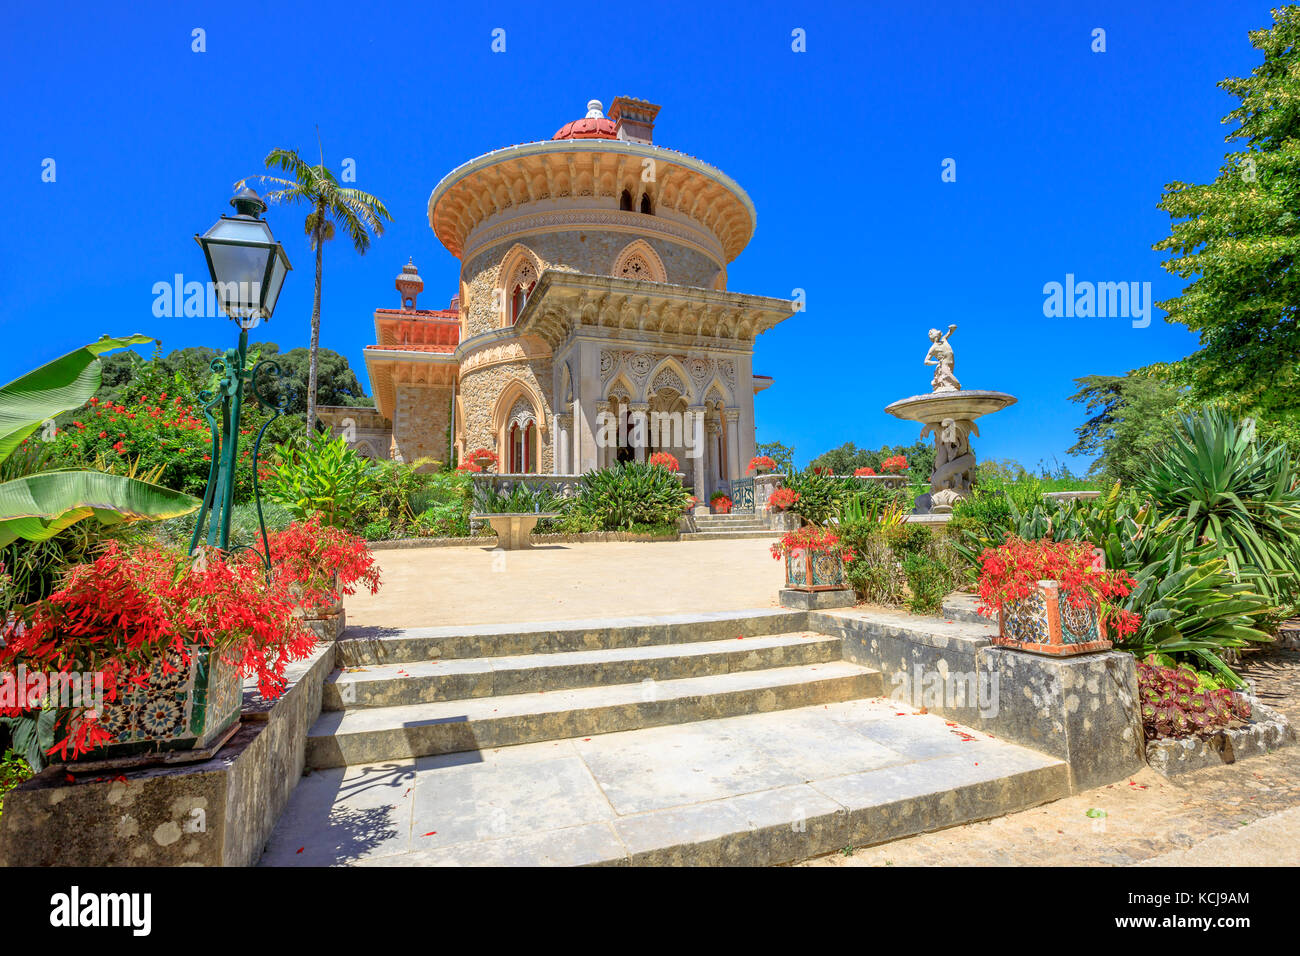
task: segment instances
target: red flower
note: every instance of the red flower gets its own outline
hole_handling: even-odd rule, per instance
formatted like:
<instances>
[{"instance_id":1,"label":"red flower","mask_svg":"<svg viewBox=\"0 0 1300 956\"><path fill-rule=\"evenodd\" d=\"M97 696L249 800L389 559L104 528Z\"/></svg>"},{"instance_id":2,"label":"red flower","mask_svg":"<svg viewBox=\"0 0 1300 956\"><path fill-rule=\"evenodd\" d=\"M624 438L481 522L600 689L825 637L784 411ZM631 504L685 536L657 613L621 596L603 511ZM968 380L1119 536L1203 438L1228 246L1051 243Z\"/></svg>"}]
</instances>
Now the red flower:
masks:
<instances>
[{"instance_id":1,"label":"red flower","mask_svg":"<svg viewBox=\"0 0 1300 956\"><path fill-rule=\"evenodd\" d=\"M909 466L904 456L900 455L896 455L886 459L881 462L881 468L883 472L890 473L896 473L907 470Z\"/></svg>"},{"instance_id":2,"label":"red flower","mask_svg":"<svg viewBox=\"0 0 1300 956\"><path fill-rule=\"evenodd\" d=\"M760 468L774 471L777 466L775 460L769 456L756 456L752 458L749 464L748 470L752 472Z\"/></svg>"},{"instance_id":3,"label":"red flower","mask_svg":"<svg viewBox=\"0 0 1300 956\"><path fill-rule=\"evenodd\" d=\"M648 463L653 466L659 466L664 467L673 472L680 471L679 460L669 453L665 452L656 452L649 456Z\"/></svg>"},{"instance_id":4,"label":"red flower","mask_svg":"<svg viewBox=\"0 0 1300 956\"><path fill-rule=\"evenodd\" d=\"M870 476L875 476L876 472L870 467L855 468L854 475L859 477Z\"/></svg>"}]
</instances>

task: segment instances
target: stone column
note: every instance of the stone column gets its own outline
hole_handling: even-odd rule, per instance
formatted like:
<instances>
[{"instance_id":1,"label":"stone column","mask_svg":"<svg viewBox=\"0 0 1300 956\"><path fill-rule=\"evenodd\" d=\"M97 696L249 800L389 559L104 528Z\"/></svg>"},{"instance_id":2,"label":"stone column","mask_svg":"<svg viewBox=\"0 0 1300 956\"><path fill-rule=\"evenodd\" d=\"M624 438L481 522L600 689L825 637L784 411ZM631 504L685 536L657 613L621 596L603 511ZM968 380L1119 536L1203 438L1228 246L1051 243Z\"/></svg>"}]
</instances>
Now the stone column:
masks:
<instances>
[{"instance_id":1,"label":"stone column","mask_svg":"<svg viewBox=\"0 0 1300 956\"><path fill-rule=\"evenodd\" d=\"M688 421L684 424L692 429L692 437L691 446L701 452L708 452L705 446L704 421L706 406L688 406ZM701 503L707 504L709 492L707 488L705 457L703 453L692 460L693 493Z\"/></svg>"},{"instance_id":2,"label":"stone column","mask_svg":"<svg viewBox=\"0 0 1300 956\"><path fill-rule=\"evenodd\" d=\"M721 481L720 462L718 452L717 441L721 431L721 423L712 419L707 419L705 423L705 454L702 459L706 464L705 468L707 489L711 494L713 490L721 488Z\"/></svg>"},{"instance_id":3,"label":"stone column","mask_svg":"<svg viewBox=\"0 0 1300 956\"><path fill-rule=\"evenodd\" d=\"M596 446L596 458L597 468L605 468L609 467L614 456L614 451L604 439L606 435L609 418L612 408L611 401L603 400L596 403L596 417L594 430Z\"/></svg>"},{"instance_id":4,"label":"stone column","mask_svg":"<svg viewBox=\"0 0 1300 956\"><path fill-rule=\"evenodd\" d=\"M732 481L745 477L746 473L744 469L747 462L741 462L738 424L740 417L740 409L729 408L724 410L726 425L726 446L728 458L728 470L729 476Z\"/></svg>"},{"instance_id":5,"label":"stone column","mask_svg":"<svg viewBox=\"0 0 1300 956\"><path fill-rule=\"evenodd\" d=\"M569 446L572 418L571 414L562 414L558 413L554 415L555 449L553 457L554 461L554 474L559 475L568 474L572 459Z\"/></svg>"},{"instance_id":6,"label":"stone column","mask_svg":"<svg viewBox=\"0 0 1300 956\"><path fill-rule=\"evenodd\" d=\"M650 404L646 402L633 402L628 405L631 412L629 427L629 440L635 439L639 441L634 445L635 459L638 463L644 463L647 458L647 446L649 438L649 414Z\"/></svg>"}]
</instances>

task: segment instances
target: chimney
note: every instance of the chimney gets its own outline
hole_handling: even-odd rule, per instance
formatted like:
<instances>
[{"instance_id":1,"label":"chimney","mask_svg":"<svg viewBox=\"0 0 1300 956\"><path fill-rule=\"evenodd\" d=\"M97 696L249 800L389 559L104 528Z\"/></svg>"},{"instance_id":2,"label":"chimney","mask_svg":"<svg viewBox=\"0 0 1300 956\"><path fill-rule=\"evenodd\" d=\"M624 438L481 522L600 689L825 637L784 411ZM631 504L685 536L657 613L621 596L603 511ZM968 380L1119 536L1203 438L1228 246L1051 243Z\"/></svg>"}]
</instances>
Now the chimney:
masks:
<instances>
[{"instance_id":1,"label":"chimney","mask_svg":"<svg viewBox=\"0 0 1300 956\"><path fill-rule=\"evenodd\" d=\"M626 141L648 144L653 143L653 131L655 119L661 107L644 101L618 95L613 101L608 112L608 118L616 122L617 137Z\"/></svg>"}]
</instances>

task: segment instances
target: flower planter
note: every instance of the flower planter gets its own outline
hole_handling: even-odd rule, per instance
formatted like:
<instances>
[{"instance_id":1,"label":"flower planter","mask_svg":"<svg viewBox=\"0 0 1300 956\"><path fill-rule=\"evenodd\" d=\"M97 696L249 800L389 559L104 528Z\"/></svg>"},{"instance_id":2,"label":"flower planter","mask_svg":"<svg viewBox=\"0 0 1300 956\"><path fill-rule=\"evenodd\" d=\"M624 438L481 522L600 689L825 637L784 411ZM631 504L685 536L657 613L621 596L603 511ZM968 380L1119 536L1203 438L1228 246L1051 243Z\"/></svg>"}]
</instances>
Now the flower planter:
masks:
<instances>
[{"instance_id":1,"label":"flower planter","mask_svg":"<svg viewBox=\"0 0 1300 956\"><path fill-rule=\"evenodd\" d=\"M243 680L238 666L210 648L189 645L189 665L184 664L179 651L167 650L165 660L176 670L165 675L162 660L151 666L145 687L120 687L118 698L104 705L99 724L113 736L113 742L87 752L69 765L73 767L99 761L191 750L202 751L220 743L239 719L243 700Z\"/></svg>"},{"instance_id":2,"label":"flower planter","mask_svg":"<svg viewBox=\"0 0 1300 956\"><path fill-rule=\"evenodd\" d=\"M794 548L785 555L786 587L793 590L808 591L840 590L847 587L843 559L837 551L815 551L805 548Z\"/></svg>"},{"instance_id":3,"label":"flower planter","mask_svg":"<svg viewBox=\"0 0 1300 956\"><path fill-rule=\"evenodd\" d=\"M302 612L303 623L316 635L319 640L326 641L337 639L344 631L346 618L337 574L334 574L332 590L333 599L330 603L310 605L303 603L303 587L298 584L291 584L289 588L290 594L297 600Z\"/></svg>"},{"instance_id":4,"label":"flower planter","mask_svg":"<svg viewBox=\"0 0 1300 956\"><path fill-rule=\"evenodd\" d=\"M1076 607L1062 596L1058 581L1042 580L1037 583L1037 588L1024 598L1005 602L999 609L999 635L992 640L994 644L1031 652L1059 656L1066 656L1108 650L1112 647L1095 606Z\"/></svg>"}]
</instances>

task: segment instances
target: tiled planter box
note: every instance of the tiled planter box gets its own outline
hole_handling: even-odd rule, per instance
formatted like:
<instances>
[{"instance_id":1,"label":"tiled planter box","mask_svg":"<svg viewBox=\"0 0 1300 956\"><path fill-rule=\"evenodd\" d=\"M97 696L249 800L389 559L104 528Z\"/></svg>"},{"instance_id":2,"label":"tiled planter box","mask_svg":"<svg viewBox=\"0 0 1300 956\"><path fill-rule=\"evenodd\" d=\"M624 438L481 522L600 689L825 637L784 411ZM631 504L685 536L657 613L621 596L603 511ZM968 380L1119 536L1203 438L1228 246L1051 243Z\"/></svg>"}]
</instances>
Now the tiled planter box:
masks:
<instances>
[{"instance_id":1,"label":"tiled planter box","mask_svg":"<svg viewBox=\"0 0 1300 956\"><path fill-rule=\"evenodd\" d=\"M1065 656L1108 650L1113 646L1107 638L1095 608L1078 608L1062 597L1058 581L1038 581L1037 590L1021 600L1007 602L999 611L999 635L992 640L994 644L1036 653Z\"/></svg>"},{"instance_id":2,"label":"tiled planter box","mask_svg":"<svg viewBox=\"0 0 1300 956\"><path fill-rule=\"evenodd\" d=\"M171 674L164 674L162 661L155 663L150 671L147 686L141 689L127 688L119 693L118 699L104 705L101 723L115 737L113 742L86 754L70 765L188 750L202 750L217 741L238 721L242 704L242 679L238 666L206 647L189 646L189 666L183 663L179 652L168 651L165 658L175 669Z\"/></svg>"},{"instance_id":3,"label":"tiled planter box","mask_svg":"<svg viewBox=\"0 0 1300 956\"><path fill-rule=\"evenodd\" d=\"M838 590L847 588L843 561L839 553L827 551L812 551L802 548L795 548L785 555L786 587L793 590L808 591Z\"/></svg>"}]
</instances>

